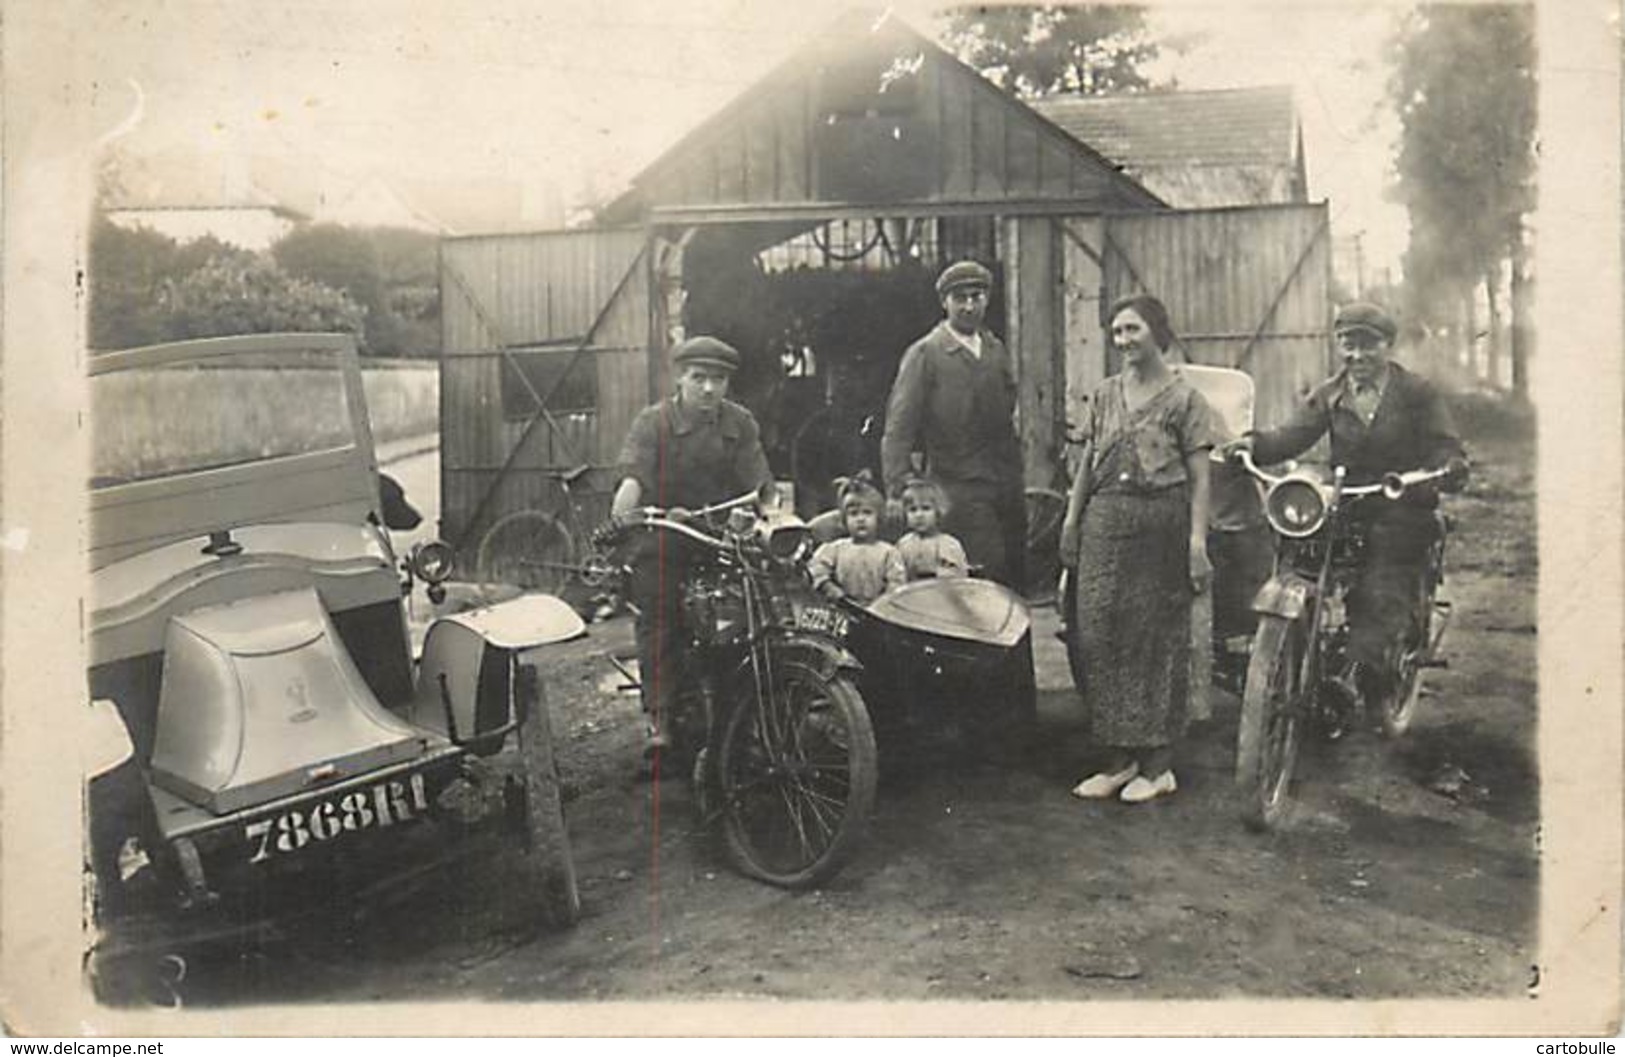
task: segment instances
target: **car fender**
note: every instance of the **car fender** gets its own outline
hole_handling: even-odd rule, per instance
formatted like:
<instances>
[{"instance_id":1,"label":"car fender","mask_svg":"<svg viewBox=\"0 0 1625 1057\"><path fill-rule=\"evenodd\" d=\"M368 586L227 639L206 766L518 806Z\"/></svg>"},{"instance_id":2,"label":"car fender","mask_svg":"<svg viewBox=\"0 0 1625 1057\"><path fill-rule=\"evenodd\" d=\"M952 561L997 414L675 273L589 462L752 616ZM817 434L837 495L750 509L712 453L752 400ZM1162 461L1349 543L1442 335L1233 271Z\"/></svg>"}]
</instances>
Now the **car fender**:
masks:
<instances>
[{"instance_id":1,"label":"car fender","mask_svg":"<svg viewBox=\"0 0 1625 1057\"><path fill-rule=\"evenodd\" d=\"M1315 585L1307 579L1292 575L1275 575L1263 584L1254 599L1251 609L1261 614L1276 615L1289 620L1295 620L1303 614L1315 593Z\"/></svg>"},{"instance_id":2,"label":"car fender","mask_svg":"<svg viewBox=\"0 0 1625 1057\"><path fill-rule=\"evenodd\" d=\"M524 651L580 638L586 634L586 625L573 608L555 596L529 595L436 619L426 633L408 718L415 724L436 731L480 754L498 752L507 733L527 715L532 689L528 679L520 677L518 657Z\"/></svg>"}]
</instances>

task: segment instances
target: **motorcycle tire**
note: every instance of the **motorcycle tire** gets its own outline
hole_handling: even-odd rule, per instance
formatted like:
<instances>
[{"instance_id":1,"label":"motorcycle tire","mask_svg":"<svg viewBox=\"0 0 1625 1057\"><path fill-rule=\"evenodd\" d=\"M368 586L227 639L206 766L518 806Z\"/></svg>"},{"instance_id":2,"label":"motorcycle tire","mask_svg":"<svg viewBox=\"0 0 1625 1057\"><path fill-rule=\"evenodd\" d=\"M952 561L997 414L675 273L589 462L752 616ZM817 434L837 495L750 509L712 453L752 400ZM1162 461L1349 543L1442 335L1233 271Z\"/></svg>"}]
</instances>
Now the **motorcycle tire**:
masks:
<instances>
[{"instance_id":1,"label":"motorcycle tire","mask_svg":"<svg viewBox=\"0 0 1625 1057\"><path fill-rule=\"evenodd\" d=\"M731 864L744 875L790 890L813 887L829 879L849 860L867 828L877 782L877 752L872 724L860 692L846 676L827 677L805 665L791 662L776 665L771 686L772 702L760 703L748 688L724 722L716 752L716 794L724 843Z\"/></svg>"},{"instance_id":2,"label":"motorcycle tire","mask_svg":"<svg viewBox=\"0 0 1625 1057\"><path fill-rule=\"evenodd\" d=\"M1244 689L1239 725L1235 783L1240 799L1240 816L1248 828L1261 832L1274 826L1284 813L1300 740L1303 690L1297 685L1305 647L1302 623L1269 613L1260 617Z\"/></svg>"},{"instance_id":3,"label":"motorcycle tire","mask_svg":"<svg viewBox=\"0 0 1625 1057\"><path fill-rule=\"evenodd\" d=\"M1423 682L1422 647L1408 647L1401 652L1396 668L1393 686L1380 704L1378 712L1383 736L1388 739L1397 739L1407 733L1415 717ZM1422 641L1426 643L1430 629L1423 628Z\"/></svg>"}]
</instances>

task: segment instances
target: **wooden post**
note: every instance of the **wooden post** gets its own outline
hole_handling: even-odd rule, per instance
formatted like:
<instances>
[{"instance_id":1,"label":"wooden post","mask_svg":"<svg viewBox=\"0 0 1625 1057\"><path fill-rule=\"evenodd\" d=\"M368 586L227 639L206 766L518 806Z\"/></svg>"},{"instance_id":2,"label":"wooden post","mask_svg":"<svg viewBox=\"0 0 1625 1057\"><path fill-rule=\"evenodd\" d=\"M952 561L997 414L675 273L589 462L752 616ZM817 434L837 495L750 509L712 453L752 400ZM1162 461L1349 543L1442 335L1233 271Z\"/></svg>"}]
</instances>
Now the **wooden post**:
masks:
<instances>
[{"instance_id":1,"label":"wooden post","mask_svg":"<svg viewBox=\"0 0 1625 1057\"><path fill-rule=\"evenodd\" d=\"M528 694L532 704L529 717L518 729L518 746L524 773L527 847L523 850L537 905L547 924L560 928L574 923L580 915L580 900L563 811L547 705L541 679L532 665L519 664L516 673L516 694Z\"/></svg>"}]
</instances>

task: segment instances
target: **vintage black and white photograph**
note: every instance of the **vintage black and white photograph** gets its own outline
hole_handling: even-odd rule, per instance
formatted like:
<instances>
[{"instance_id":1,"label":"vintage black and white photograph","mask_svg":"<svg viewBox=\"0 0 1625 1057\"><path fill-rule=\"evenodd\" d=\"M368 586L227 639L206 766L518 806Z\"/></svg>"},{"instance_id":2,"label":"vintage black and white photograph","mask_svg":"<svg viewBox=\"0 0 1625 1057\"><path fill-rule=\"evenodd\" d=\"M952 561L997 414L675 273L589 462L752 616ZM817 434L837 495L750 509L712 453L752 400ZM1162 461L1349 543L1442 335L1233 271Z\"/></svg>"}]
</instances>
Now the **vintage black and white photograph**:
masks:
<instances>
[{"instance_id":1,"label":"vintage black and white photograph","mask_svg":"<svg viewBox=\"0 0 1625 1057\"><path fill-rule=\"evenodd\" d=\"M70 932L83 1019L188 1035L190 1022L297 1032L326 1010L495 1003L509 1031L549 1033L548 1010L662 1003L616 1032L683 1034L719 1001L781 1011L805 1002L943 1004L962 1033L1027 1002L1065 1010L1069 1030L1173 1028L1168 999L1229 1003L1253 1034L1281 1029L1254 1001L1290 1000L1344 1033L1392 1031L1435 1001L1447 1034L1508 1030L1552 987L1552 785L1594 787L1598 823L1618 822L1618 752L1562 757L1541 746L1585 704L1543 685L1546 576L1546 439L1590 405L1554 399L1543 275L1545 22L1531 3L1044 5L646 3L108 0L85 29L75 104L83 140L75 376L82 387L83 589L75 735L83 869L43 883L84 890ZM1583 873L1617 932L1617 824ZM1618 748L1617 632L1600 676L1595 745ZM1575 527L1574 544L1618 548L1618 521ZM1574 601L1566 627L1618 627ZM1616 486L1613 433L1594 465ZM1593 355L1617 388L1618 348Z\"/></svg>"}]
</instances>

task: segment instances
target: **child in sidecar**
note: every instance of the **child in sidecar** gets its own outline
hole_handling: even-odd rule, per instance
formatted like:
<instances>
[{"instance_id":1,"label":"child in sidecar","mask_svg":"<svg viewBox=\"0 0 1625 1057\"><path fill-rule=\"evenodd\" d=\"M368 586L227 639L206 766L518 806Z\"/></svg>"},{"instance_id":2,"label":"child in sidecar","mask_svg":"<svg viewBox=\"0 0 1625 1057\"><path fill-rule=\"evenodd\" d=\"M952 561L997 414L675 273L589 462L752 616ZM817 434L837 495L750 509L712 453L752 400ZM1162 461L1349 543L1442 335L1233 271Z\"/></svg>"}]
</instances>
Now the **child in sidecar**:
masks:
<instances>
[{"instance_id":1,"label":"child in sidecar","mask_svg":"<svg viewBox=\"0 0 1625 1057\"><path fill-rule=\"evenodd\" d=\"M884 499L865 474L836 481L841 521L846 534L820 543L809 562L809 570L814 588L832 600L846 600L865 605L906 581L905 568L897 547L879 536Z\"/></svg>"},{"instance_id":2,"label":"child in sidecar","mask_svg":"<svg viewBox=\"0 0 1625 1057\"><path fill-rule=\"evenodd\" d=\"M917 479L906 483L901 494L908 532L898 540L897 547L903 559L908 579L915 580L969 575L969 567L964 548L958 539L940 530L940 520L948 513L948 500L941 486L929 480Z\"/></svg>"},{"instance_id":3,"label":"child in sidecar","mask_svg":"<svg viewBox=\"0 0 1625 1057\"><path fill-rule=\"evenodd\" d=\"M899 541L898 551L908 542L915 555L928 551L934 564L929 575L888 589L864 605L851 596L841 603L852 619L847 643L864 666L859 685L883 742L910 726L934 730L956 725L966 729L971 744L1020 738L1033 723L1036 695L1029 616L1025 601L999 583L964 574L963 549L954 538L933 529L942 508L939 489L923 482L914 491L915 504L909 534ZM843 535L848 520L833 510L815 517L809 526L822 551L834 543L851 543ZM816 581L818 560L815 553L813 573Z\"/></svg>"}]
</instances>

